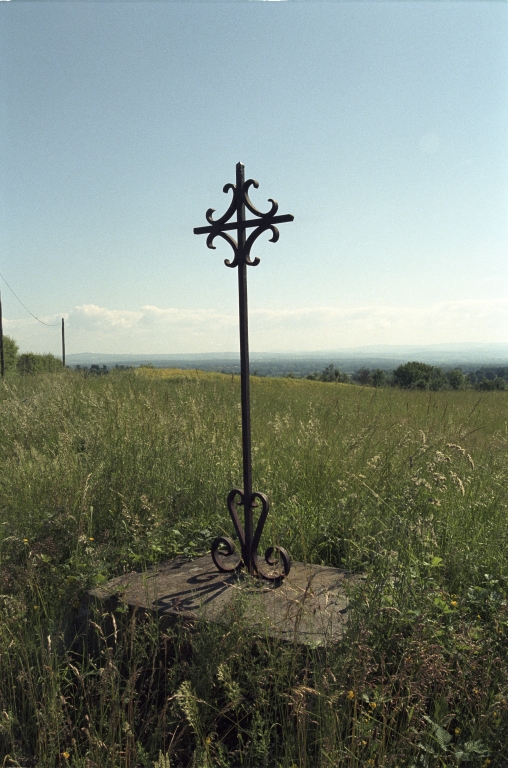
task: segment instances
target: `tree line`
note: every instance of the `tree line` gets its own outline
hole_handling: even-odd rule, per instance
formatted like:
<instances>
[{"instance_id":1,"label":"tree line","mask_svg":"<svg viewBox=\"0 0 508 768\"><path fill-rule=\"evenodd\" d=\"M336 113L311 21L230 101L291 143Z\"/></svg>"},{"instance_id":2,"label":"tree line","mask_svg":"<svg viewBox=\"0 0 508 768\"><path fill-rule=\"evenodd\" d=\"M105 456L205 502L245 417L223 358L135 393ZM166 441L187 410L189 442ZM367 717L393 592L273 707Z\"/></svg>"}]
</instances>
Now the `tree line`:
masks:
<instances>
[{"instance_id":1,"label":"tree line","mask_svg":"<svg viewBox=\"0 0 508 768\"><path fill-rule=\"evenodd\" d=\"M3 339L5 372L17 372L21 374L49 373L62 370L62 361L50 353L44 354L37 354L29 352L20 354L18 345L11 337L3 335Z\"/></svg>"},{"instance_id":2,"label":"tree line","mask_svg":"<svg viewBox=\"0 0 508 768\"><path fill-rule=\"evenodd\" d=\"M459 367L445 372L439 367L417 361L413 361L400 365L390 373L378 368L374 370L364 367L351 374L343 373L331 363L320 372L314 372L307 375L306 379L326 382L349 383L355 383L362 386L381 387L392 386L404 389L429 390L434 391L446 389L456 390L467 389L476 389L481 391L508 390L508 367L484 367L477 370L464 373Z\"/></svg>"},{"instance_id":3,"label":"tree line","mask_svg":"<svg viewBox=\"0 0 508 768\"><path fill-rule=\"evenodd\" d=\"M322 370L309 373L305 379L333 383L353 383L361 386L380 387L392 386L404 389L429 390L434 391L446 389L456 390L467 389L476 389L482 391L508 390L508 366L487 366L465 372L460 368L444 371L439 367L416 361L412 361L401 365L392 371L362 367L353 373L342 372L331 363ZM25 353L20 354L18 344L8 336L3 336L5 372L17 372L21 374L28 374L58 372L62 370L62 360L49 353L45 354ZM85 375L100 376L108 373L107 365L93 365L89 367L77 365L75 370ZM132 366L116 364L115 369L128 370ZM295 377L293 372L286 376Z\"/></svg>"}]
</instances>

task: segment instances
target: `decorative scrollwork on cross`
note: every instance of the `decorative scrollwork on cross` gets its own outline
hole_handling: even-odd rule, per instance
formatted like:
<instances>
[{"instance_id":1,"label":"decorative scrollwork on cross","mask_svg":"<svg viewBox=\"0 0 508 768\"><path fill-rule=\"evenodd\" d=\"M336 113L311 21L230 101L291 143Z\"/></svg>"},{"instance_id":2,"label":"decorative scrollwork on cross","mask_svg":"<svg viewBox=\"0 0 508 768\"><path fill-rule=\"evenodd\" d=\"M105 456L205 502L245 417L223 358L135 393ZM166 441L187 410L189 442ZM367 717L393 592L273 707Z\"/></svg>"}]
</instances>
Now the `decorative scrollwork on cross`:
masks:
<instances>
[{"instance_id":1,"label":"decorative scrollwork on cross","mask_svg":"<svg viewBox=\"0 0 508 768\"><path fill-rule=\"evenodd\" d=\"M232 198L226 212L219 218L214 220L215 209L211 208L205 212L209 226L194 228L194 234L207 234L207 248L215 249L214 240L218 237L222 238L233 248L234 260L225 259L226 266L238 268L241 377L243 471L244 489L235 488L228 494L227 505L241 548L241 560L235 561L235 544L230 538L221 536L214 540L211 551L213 562L220 571L230 573L245 567L249 573L271 581L278 581L288 575L291 565L289 554L282 547L272 546L265 551L265 563L270 569L268 573L262 569L259 563L257 551L269 509L269 500L264 494L252 491L249 364L246 266L257 266L260 261L257 257L251 261L250 254L253 244L264 231L271 230L270 242L275 242L280 238L276 224L293 221L293 215L277 215L278 203L270 197L271 209L264 214L255 207L248 194L250 187L258 188L258 182L252 179L245 181L243 164L238 163L236 167L236 184L227 183L222 190L226 193L232 192ZM242 527L236 506L244 506L244 526ZM253 512L260 504L261 509L254 531ZM246 220L246 209L257 218ZM234 230L238 233L236 239L227 233ZM253 231L246 237L246 230L253 227ZM236 222L230 221L236 212Z\"/></svg>"},{"instance_id":2,"label":"decorative scrollwork on cross","mask_svg":"<svg viewBox=\"0 0 508 768\"><path fill-rule=\"evenodd\" d=\"M215 249L213 242L217 237L221 237L232 247L234 254L234 260L225 259L226 266L233 268L238 266L240 257L250 266L257 266L260 262L259 258L250 259L250 251L256 239L265 231L271 230L273 236L268 240L275 243L279 238L279 232L276 224L293 221L294 217L289 214L276 216L278 209L278 203L270 197L271 209L265 213L258 210L251 201L248 192L250 187L258 188L259 184L255 179L243 180L243 166L240 162L237 166L237 178L240 165L242 180L237 179L237 185L229 183L222 188L224 193L233 192L233 196L227 211L219 219L213 220L215 209L211 208L207 210L205 215L210 227L199 227L194 229L194 234L208 234L206 242L208 248ZM253 227L257 227L240 246L241 235L246 229ZM259 218L245 220L245 208ZM237 229L238 234L237 241L226 232ZM238 221L228 223L236 212Z\"/></svg>"},{"instance_id":3,"label":"decorative scrollwork on cross","mask_svg":"<svg viewBox=\"0 0 508 768\"><path fill-rule=\"evenodd\" d=\"M270 508L269 500L265 494L254 492L251 498L251 509L256 507L255 500L259 500L261 504L261 511L254 534L251 547L254 572L263 578L274 581L282 578L289 573L291 565L291 559L288 553L284 548L277 546L270 546L265 553L265 562L272 572L267 574L260 567L257 551L266 519ZM228 564L228 559L232 558L233 562L236 549L232 539L222 536L215 539L212 544L211 553L213 561L220 572L231 573L240 570L246 563L243 554L246 546L245 533L240 521L235 501L238 497L238 505L245 506L245 497L242 489L235 488L228 494L227 505L240 545L243 558L233 564Z\"/></svg>"}]
</instances>

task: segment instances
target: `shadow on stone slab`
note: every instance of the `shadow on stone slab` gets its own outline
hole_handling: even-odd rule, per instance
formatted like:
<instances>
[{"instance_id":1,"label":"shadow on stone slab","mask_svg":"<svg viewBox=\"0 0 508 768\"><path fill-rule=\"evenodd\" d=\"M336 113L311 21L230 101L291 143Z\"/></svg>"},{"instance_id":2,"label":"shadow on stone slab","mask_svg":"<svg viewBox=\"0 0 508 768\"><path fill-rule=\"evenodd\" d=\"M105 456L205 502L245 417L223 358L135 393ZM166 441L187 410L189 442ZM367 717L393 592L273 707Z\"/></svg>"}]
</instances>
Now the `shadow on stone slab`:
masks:
<instances>
[{"instance_id":1,"label":"shadow on stone slab","mask_svg":"<svg viewBox=\"0 0 508 768\"><path fill-rule=\"evenodd\" d=\"M253 634L267 636L306 645L318 646L337 642L344 633L349 617L349 595L366 577L362 574L355 574L336 568L298 563L293 563L289 576L279 583L275 584L249 576L241 571L233 574L220 573L215 567L210 556L206 555L191 561L176 559L141 573L137 572L118 577L86 594L80 611L82 628L96 610L102 614L116 610L121 606L137 613L157 615L168 620L202 620L221 623L231 620L231 614L240 612L246 625L252 627Z\"/></svg>"}]
</instances>

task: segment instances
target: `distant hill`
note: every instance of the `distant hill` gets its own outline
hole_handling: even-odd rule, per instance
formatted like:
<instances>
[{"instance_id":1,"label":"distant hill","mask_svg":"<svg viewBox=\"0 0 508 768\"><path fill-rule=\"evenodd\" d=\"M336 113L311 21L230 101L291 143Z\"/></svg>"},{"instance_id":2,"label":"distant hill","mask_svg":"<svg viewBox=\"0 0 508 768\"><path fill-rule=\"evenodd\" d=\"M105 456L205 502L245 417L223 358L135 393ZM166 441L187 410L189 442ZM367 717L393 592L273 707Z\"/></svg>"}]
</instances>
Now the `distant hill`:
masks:
<instances>
[{"instance_id":1,"label":"distant hill","mask_svg":"<svg viewBox=\"0 0 508 768\"><path fill-rule=\"evenodd\" d=\"M508 365L508 343L487 344L469 343L418 345L375 345L319 351L250 353L251 371L264 375L280 375L287 372L303 375L332 363L342 371L351 372L363 367L392 370L401 364L414 360L448 368L461 367L468 370L485 365ZM220 353L172 354L133 354L83 353L66 355L66 363L71 366L105 365L109 368L119 365L137 366L150 364L157 367L199 368L205 370L223 370L228 373L239 371L239 352L225 352Z\"/></svg>"}]
</instances>

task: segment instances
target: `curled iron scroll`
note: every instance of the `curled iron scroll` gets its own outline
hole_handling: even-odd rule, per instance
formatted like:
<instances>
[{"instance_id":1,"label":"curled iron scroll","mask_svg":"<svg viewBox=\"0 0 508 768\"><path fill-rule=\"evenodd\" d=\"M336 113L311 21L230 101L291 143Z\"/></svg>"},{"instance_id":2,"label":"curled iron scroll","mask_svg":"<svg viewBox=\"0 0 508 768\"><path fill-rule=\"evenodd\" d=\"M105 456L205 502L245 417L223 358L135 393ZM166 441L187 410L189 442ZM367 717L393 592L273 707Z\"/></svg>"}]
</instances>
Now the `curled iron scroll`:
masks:
<instances>
[{"instance_id":1,"label":"curled iron scroll","mask_svg":"<svg viewBox=\"0 0 508 768\"><path fill-rule=\"evenodd\" d=\"M289 574L291 567L291 559L289 553L283 547L275 546L270 546L265 553L265 562L271 569L276 568L276 572L271 574L265 574L257 566L257 574L266 580L277 582ZM274 557L274 553L278 555L278 557ZM280 567L282 567L282 572L280 572Z\"/></svg>"},{"instance_id":2,"label":"curled iron scroll","mask_svg":"<svg viewBox=\"0 0 508 768\"><path fill-rule=\"evenodd\" d=\"M238 562L234 556L236 551L234 542L230 538L223 536L218 537L213 541L211 549L212 560L219 571L223 573L233 573L242 569L245 564L245 560L252 559L256 575L271 582L278 582L289 574L291 566L291 559L288 553L284 548L277 546L272 546L267 549L264 556L265 564L271 569L268 573L263 570L259 562L257 551L263 530L269 510L269 501L266 495L258 492L253 492L250 503L253 507L256 500L261 501L261 510L253 537L251 547L252 555L250 559L246 550L245 534L238 515L237 505L245 506L245 496L242 489L235 488L228 494L227 505L241 548L241 558Z\"/></svg>"},{"instance_id":3,"label":"curled iron scroll","mask_svg":"<svg viewBox=\"0 0 508 768\"><path fill-rule=\"evenodd\" d=\"M260 186L257 181L252 179L245 181L240 191L231 183L226 184L223 189L224 194L233 191L233 196L226 212L216 220L212 217L216 209L211 208L206 211L206 218L212 229L208 234L206 242L208 248L215 249L214 240L218 237L223 238L233 249L234 256L233 260L228 259L224 260L225 265L231 268L237 267L239 263L240 253L239 243L231 236L225 232L222 228L237 211L240 200L250 212L259 217L259 224L249 236L246 241L243 250L243 257L246 265L257 266L260 262L260 258L250 259L250 253L252 246L257 238L269 228L273 234L269 241L277 242L279 235L277 227L270 222L278 210L278 203L270 197L271 209L266 212L259 211L254 205L250 199L248 191L251 186L256 189Z\"/></svg>"},{"instance_id":4,"label":"curled iron scroll","mask_svg":"<svg viewBox=\"0 0 508 768\"><path fill-rule=\"evenodd\" d=\"M259 184L256 180L250 179L243 184L242 193L243 200L246 206L253 214L263 218L268 218L274 216L278 210L278 203L272 199L268 199L272 204L271 209L267 212L264 213L258 210L253 204L249 197L248 192L250 186L253 186L255 189L259 188Z\"/></svg>"},{"instance_id":5,"label":"curled iron scroll","mask_svg":"<svg viewBox=\"0 0 508 768\"><path fill-rule=\"evenodd\" d=\"M229 537L221 536L215 539L212 544L211 551L212 560L219 571L223 573L232 573L240 570L243 566L243 562L241 559L235 564L227 564L227 559L234 555L236 550L234 542Z\"/></svg>"},{"instance_id":6,"label":"curled iron scroll","mask_svg":"<svg viewBox=\"0 0 508 768\"><path fill-rule=\"evenodd\" d=\"M237 207L237 193L236 186L228 182L223 188L223 192L227 194L229 190L233 190L233 197L227 210L218 220L214 220L212 215L215 211L215 209L211 208L207 210L205 215L208 222L213 225L221 225L227 222L235 212Z\"/></svg>"},{"instance_id":7,"label":"curled iron scroll","mask_svg":"<svg viewBox=\"0 0 508 768\"><path fill-rule=\"evenodd\" d=\"M257 227L248 237L244 248L245 260L248 265L255 266L259 264L260 260L257 256L252 262L250 256L250 251L256 239L264 232L268 230L272 230L272 236L269 240L269 242L276 242L279 237L279 232L276 226L267 222Z\"/></svg>"}]
</instances>

